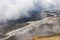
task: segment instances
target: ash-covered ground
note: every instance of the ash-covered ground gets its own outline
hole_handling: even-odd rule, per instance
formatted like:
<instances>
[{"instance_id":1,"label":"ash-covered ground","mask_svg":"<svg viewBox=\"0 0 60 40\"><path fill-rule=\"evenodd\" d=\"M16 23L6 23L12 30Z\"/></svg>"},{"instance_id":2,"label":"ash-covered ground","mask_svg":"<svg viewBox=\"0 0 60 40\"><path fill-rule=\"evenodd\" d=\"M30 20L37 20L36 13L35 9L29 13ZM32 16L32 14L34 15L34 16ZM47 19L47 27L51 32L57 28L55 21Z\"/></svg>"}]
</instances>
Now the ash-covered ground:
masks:
<instances>
[{"instance_id":1,"label":"ash-covered ground","mask_svg":"<svg viewBox=\"0 0 60 40\"><path fill-rule=\"evenodd\" d=\"M60 34L60 10L53 10L49 11L43 11L36 13L38 14L33 14L32 16L28 18L24 18L17 20L11 20L6 23L4 23L0 24L0 26L3 28L0 28L0 39L3 40L30 40L35 36L47 36L56 34ZM22 28L22 29L21 30L21 28ZM22 33L22 34L21 35L21 33ZM7 38L6 39L6 37L7 37Z\"/></svg>"}]
</instances>

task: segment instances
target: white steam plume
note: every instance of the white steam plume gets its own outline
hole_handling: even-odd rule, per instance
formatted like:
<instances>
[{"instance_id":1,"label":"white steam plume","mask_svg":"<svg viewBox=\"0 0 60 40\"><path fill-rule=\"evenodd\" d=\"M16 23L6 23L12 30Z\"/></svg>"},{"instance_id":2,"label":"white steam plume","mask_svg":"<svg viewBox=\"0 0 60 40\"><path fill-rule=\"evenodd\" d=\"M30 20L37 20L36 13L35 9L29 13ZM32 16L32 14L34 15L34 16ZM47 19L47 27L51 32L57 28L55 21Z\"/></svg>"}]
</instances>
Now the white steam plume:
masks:
<instances>
[{"instance_id":1,"label":"white steam plume","mask_svg":"<svg viewBox=\"0 0 60 40\"><path fill-rule=\"evenodd\" d=\"M34 5L33 6L33 1L31 0L0 0L0 20L9 20L13 19L11 20L19 19L21 17L29 17L28 11L31 9L33 9Z\"/></svg>"},{"instance_id":2,"label":"white steam plume","mask_svg":"<svg viewBox=\"0 0 60 40\"><path fill-rule=\"evenodd\" d=\"M18 19L22 17L29 17L29 15L28 11L31 9L38 8L34 6L37 4L40 8L41 6L45 11L46 9L49 10L55 9L53 10L58 9L60 9L60 1L58 0L0 0L0 20L13 20ZM35 4L34 5L34 3L35 3Z\"/></svg>"},{"instance_id":3,"label":"white steam plume","mask_svg":"<svg viewBox=\"0 0 60 40\"><path fill-rule=\"evenodd\" d=\"M42 8L46 8L43 10L47 10L45 9L50 10L55 10L60 9L60 1L58 0L39 0L40 4L39 4Z\"/></svg>"}]
</instances>

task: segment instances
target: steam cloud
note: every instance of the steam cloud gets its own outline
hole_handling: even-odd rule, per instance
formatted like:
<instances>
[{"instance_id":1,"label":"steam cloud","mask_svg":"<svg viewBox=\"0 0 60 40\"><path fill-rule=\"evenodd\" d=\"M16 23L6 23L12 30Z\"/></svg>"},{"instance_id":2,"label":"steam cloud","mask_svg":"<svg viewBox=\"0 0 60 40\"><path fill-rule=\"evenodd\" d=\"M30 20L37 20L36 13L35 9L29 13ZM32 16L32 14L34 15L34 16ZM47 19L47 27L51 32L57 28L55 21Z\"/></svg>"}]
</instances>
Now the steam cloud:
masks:
<instances>
[{"instance_id":1,"label":"steam cloud","mask_svg":"<svg viewBox=\"0 0 60 40\"><path fill-rule=\"evenodd\" d=\"M14 20L18 19L22 17L29 17L29 15L28 11L33 10L39 9L42 8L44 10L50 10L55 9L53 10L58 9L60 9L60 1L58 0L0 0L0 21L5 20L5 21L8 20Z\"/></svg>"},{"instance_id":2,"label":"steam cloud","mask_svg":"<svg viewBox=\"0 0 60 40\"><path fill-rule=\"evenodd\" d=\"M0 0L0 20L15 20L20 18L21 17L29 17L28 11L32 8L34 7L32 0L28 1L30 0Z\"/></svg>"}]
</instances>

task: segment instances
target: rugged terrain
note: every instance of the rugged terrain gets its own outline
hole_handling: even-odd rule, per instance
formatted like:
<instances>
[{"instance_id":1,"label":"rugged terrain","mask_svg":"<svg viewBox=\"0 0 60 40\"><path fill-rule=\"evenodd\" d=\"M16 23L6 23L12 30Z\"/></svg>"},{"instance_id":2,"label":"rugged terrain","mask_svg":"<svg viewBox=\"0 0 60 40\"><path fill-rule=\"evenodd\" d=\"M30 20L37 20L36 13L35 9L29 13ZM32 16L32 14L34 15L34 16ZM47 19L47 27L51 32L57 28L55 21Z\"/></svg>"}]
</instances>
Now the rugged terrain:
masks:
<instances>
[{"instance_id":1,"label":"rugged terrain","mask_svg":"<svg viewBox=\"0 0 60 40\"><path fill-rule=\"evenodd\" d=\"M35 36L49 36L57 34L60 34L60 11L59 13L60 10L54 10L50 11L44 11L40 12L35 15L34 16L34 17L29 19L30 20L25 22L23 19L23 22L22 23L18 23L17 21L17 24L14 20L14 22L12 21L5 24L4 24L2 29L0 29L0 33L1 37L0 35L0 40L33 40L31 39ZM24 19L26 20L28 20L28 19Z\"/></svg>"}]
</instances>

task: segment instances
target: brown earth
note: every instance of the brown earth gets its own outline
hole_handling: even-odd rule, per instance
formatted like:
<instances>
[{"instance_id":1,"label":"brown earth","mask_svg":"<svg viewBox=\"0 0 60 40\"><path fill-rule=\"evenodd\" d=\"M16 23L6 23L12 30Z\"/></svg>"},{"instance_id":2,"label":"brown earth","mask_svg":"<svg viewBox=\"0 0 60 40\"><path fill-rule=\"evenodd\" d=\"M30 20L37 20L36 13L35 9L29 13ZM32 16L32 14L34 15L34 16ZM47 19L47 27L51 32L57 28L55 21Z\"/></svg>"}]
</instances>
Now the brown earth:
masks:
<instances>
[{"instance_id":1,"label":"brown earth","mask_svg":"<svg viewBox=\"0 0 60 40\"><path fill-rule=\"evenodd\" d=\"M60 40L60 35L55 35L53 36L46 36L48 37L37 36L33 37L33 39L31 40Z\"/></svg>"}]
</instances>

